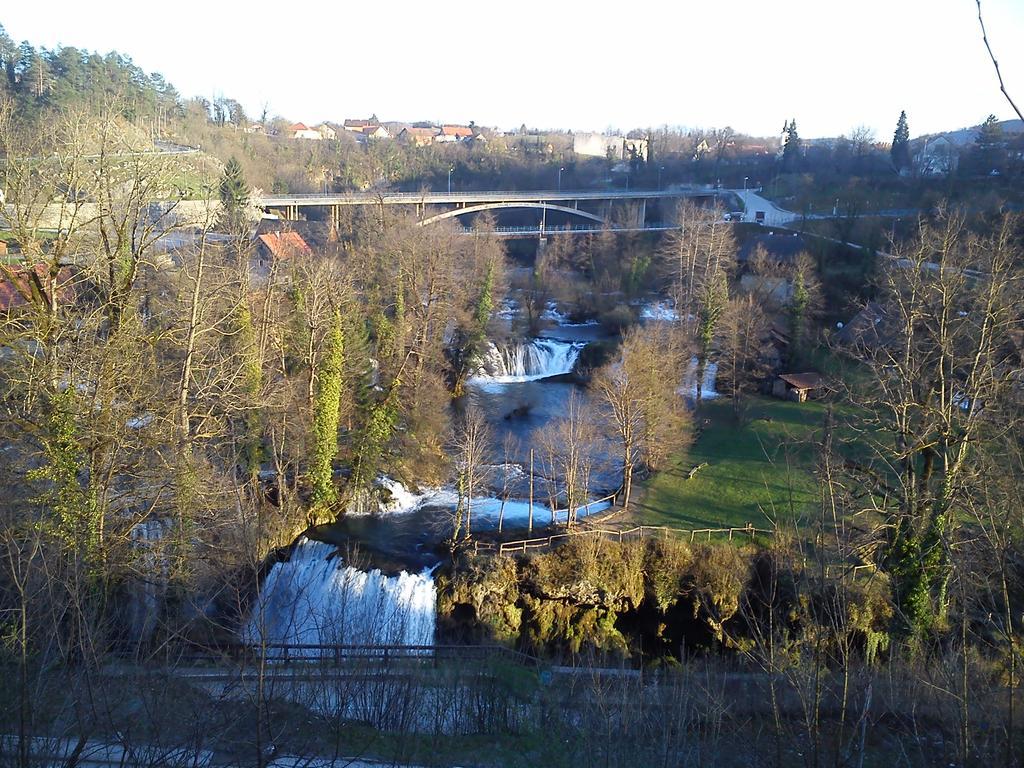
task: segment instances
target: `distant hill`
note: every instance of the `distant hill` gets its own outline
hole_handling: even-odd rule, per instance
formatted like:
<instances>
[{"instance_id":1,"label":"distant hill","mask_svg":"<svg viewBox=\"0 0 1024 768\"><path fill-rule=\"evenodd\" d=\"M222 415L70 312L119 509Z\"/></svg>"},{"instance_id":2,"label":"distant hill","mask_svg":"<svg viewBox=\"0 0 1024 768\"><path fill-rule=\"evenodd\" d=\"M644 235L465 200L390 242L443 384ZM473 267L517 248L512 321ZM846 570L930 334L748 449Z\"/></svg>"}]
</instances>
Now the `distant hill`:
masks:
<instances>
[{"instance_id":1,"label":"distant hill","mask_svg":"<svg viewBox=\"0 0 1024 768\"><path fill-rule=\"evenodd\" d=\"M973 143L979 132L981 125L979 124L974 126L946 132L942 132L924 135L914 139L933 138L939 136L943 136L956 146L963 147ZM998 123L1004 134L1016 135L1014 134L1024 133L1024 121L1016 119L1003 121Z\"/></svg>"}]
</instances>

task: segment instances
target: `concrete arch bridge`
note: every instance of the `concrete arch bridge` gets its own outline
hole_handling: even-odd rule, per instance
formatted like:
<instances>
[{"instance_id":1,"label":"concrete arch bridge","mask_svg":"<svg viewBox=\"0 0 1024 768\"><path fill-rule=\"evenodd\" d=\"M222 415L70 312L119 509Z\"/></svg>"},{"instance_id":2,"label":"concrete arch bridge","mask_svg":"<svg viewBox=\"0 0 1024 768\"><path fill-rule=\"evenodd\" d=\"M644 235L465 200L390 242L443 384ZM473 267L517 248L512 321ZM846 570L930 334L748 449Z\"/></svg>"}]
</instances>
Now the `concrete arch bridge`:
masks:
<instances>
[{"instance_id":1,"label":"concrete arch bridge","mask_svg":"<svg viewBox=\"0 0 1024 768\"><path fill-rule=\"evenodd\" d=\"M548 227L547 218L550 213L591 230L615 223L617 228L627 227L632 230L661 229L663 216L649 217L665 201L675 201L686 198L713 199L723 192L709 187L688 187L665 190L566 190L507 191L499 190L472 192L440 193L429 192L409 193L402 192L286 195L264 196L255 200L256 204L267 213L275 214L289 220L296 220L314 212L321 218L326 210L333 225L338 226L342 209L351 206L403 206L413 211L422 226L483 212L511 210L540 212L539 234L558 227ZM578 227L561 225L561 229L574 230Z\"/></svg>"}]
</instances>

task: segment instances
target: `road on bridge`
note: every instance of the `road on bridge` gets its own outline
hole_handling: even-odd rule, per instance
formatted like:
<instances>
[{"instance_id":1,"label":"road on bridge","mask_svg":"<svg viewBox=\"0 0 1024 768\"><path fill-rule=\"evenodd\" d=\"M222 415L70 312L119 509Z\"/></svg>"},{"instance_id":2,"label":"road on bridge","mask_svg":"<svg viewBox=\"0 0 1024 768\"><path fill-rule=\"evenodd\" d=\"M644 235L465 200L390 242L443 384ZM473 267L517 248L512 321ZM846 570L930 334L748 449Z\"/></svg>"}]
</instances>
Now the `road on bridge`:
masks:
<instances>
[{"instance_id":1,"label":"road on bridge","mask_svg":"<svg viewBox=\"0 0 1024 768\"><path fill-rule=\"evenodd\" d=\"M464 204L470 202L489 203L512 202L541 202L562 201L675 199L689 197L710 197L719 195L723 191L705 187L692 187L660 190L489 190L474 192L367 192L273 195L254 197L255 204L261 207L313 206L392 204L418 205L423 204Z\"/></svg>"}]
</instances>

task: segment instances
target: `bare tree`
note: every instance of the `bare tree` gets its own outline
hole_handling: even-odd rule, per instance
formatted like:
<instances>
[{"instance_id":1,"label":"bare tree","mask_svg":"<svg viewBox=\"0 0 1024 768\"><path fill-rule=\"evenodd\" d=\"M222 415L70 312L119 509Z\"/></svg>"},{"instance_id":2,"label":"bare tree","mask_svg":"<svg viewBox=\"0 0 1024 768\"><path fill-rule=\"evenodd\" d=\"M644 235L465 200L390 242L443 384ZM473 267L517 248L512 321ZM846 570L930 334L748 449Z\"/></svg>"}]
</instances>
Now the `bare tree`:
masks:
<instances>
[{"instance_id":1,"label":"bare tree","mask_svg":"<svg viewBox=\"0 0 1024 768\"><path fill-rule=\"evenodd\" d=\"M614 430L622 464L622 481L620 501L624 509L629 507L635 468L642 465L650 469L656 469L665 457L684 444L687 437L687 415L681 398L676 391L682 376L683 356L675 333L666 327L649 326L630 330L626 335L621 346L619 359L609 362L595 374L591 386L600 396L605 418Z\"/></svg>"},{"instance_id":2,"label":"bare tree","mask_svg":"<svg viewBox=\"0 0 1024 768\"><path fill-rule=\"evenodd\" d=\"M718 380L730 394L734 415L738 423L742 421L744 395L754 390L769 370L771 346L768 336L770 328L768 319L761 304L751 292L731 299L723 315L721 326L721 348L719 357Z\"/></svg>"},{"instance_id":3,"label":"bare tree","mask_svg":"<svg viewBox=\"0 0 1024 768\"><path fill-rule=\"evenodd\" d=\"M698 348L697 383L697 402L701 401L704 372L710 356L718 325L728 299L728 280L735 268L736 246L732 231L715 208L705 209L683 201L676 212L680 229L669 236L660 254L662 270L669 284L681 325L696 338Z\"/></svg>"},{"instance_id":4,"label":"bare tree","mask_svg":"<svg viewBox=\"0 0 1024 768\"><path fill-rule=\"evenodd\" d=\"M455 515L453 541L457 542L459 538L470 539L472 530L472 511L474 495L482 490L491 472L490 461L491 434L489 426L483 414L476 407L470 407L455 432L453 443L456 454L457 485L459 500Z\"/></svg>"},{"instance_id":5,"label":"bare tree","mask_svg":"<svg viewBox=\"0 0 1024 768\"><path fill-rule=\"evenodd\" d=\"M915 635L945 622L950 601L951 558L958 543L959 511L980 480L977 453L989 440L1017 429L1020 421L1009 397L1014 385L1011 333L1019 322L1019 245L1015 235L1019 223L1011 217L1004 218L995 234L984 238L967 231L962 214L949 213L936 225L922 224L917 239L900 248L884 273L881 300L884 314L875 331L879 342L864 345L859 354L872 373L867 389L853 389L853 399L871 414L872 445L882 473L871 482L876 506L886 520L885 560L893 576L894 601L901 611L903 631Z\"/></svg>"}]
</instances>

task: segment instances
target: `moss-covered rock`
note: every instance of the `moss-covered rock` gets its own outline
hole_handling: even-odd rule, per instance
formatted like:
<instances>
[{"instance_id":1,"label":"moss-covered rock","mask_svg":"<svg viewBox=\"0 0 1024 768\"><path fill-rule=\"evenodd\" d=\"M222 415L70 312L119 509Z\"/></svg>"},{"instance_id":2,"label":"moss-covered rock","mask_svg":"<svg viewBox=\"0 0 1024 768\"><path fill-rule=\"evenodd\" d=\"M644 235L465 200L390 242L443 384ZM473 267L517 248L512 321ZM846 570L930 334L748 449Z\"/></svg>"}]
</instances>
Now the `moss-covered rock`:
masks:
<instances>
[{"instance_id":1,"label":"moss-covered rock","mask_svg":"<svg viewBox=\"0 0 1024 768\"><path fill-rule=\"evenodd\" d=\"M544 655L592 651L628 655L640 649L648 658L719 649L743 650L769 626L785 635L787 646L798 652L800 644L841 643L845 649L860 648L869 658L885 647L892 610L887 589L874 581L846 583L840 595L834 582L820 583L802 568L800 559L772 549L741 548L728 544L695 544L672 540L621 543L580 536L551 551L520 558L463 556L437 577L439 629L451 639L501 641Z\"/></svg>"},{"instance_id":2,"label":"moss-covered rock","mask_svg":"<svg viewBox=\"0 0 1024 768\"><path fill-rule=\"evenodd\" d=\"M746 585L750 567L749 556L744 556L739 549L726 545L701 545L694 551L694 557L687 574L689 580L683 591L693 598L694 618L703 615L709 627L719 642L723 641L723 631L725 623L734 617L738 611L742 594Z\"/></svg>"},{"instance_id":3,"label":"moss-covered rock","mask_svg":"<svg viewBox=\"0 0 1024 768\"><path fill-rule=\"evenodd\" d=\"M523 580L525 589L540 597L625 609L636 608L643 599L643 547L635 543L619 544L592 537L577 537L555 550L529 559L523 567Z\"/></svg>"},{"instance_id":4,"label":"moss-covered rock","mask_svg":"<svg viewBox=\"0 0 1024 768\"><path fill-rule=\"evenodd\" d=\"M644 568L647 588L647 595L654 607L663 612L676 603L684 587L684 575L689 572L694 560L694 552L688 543L672 540L659 540L650 541L647 548Z\"/></svg>"},{"instance_id":5,"label":"moss-covered rock","mask_svg":"<svg viewBox=\"0 0 1024 768\"><path fill-rule=\"evenodd\" d=\"M442 631L466 639L488 639L512 643L519 637L522 618L522 609L519 604L519 581L516 563L512 558L501 556L496 557L466 556L437 575L438 616Z\"/></svg>"}]
</instances>

